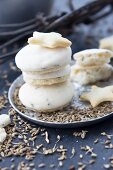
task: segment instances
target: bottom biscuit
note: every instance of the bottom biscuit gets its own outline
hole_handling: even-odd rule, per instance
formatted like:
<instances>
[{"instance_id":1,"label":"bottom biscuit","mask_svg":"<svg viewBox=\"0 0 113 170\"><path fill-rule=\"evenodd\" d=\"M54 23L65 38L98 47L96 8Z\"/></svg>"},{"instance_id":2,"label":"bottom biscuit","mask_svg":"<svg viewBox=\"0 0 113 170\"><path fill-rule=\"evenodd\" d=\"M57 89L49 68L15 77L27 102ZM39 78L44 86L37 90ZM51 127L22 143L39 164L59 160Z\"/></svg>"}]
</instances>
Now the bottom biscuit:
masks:
<instances>
[{"instance_id":1,"label":"bottom biscuit","mask_svg":"<svg viewBox=\"0 0 113 170\"><path fill-rule=\"evenodd\" d=\"M44 112L59 110L59 108L65 107L69 103L70 103L73 97L74 93L74 88L72 83L68 81L66 82L55 85L47 86L43 86L35 87L28 84L25 84L20 88L19 93L19 98L23 105L30 109L39 111Z\"/></svg>"}]
</instances>

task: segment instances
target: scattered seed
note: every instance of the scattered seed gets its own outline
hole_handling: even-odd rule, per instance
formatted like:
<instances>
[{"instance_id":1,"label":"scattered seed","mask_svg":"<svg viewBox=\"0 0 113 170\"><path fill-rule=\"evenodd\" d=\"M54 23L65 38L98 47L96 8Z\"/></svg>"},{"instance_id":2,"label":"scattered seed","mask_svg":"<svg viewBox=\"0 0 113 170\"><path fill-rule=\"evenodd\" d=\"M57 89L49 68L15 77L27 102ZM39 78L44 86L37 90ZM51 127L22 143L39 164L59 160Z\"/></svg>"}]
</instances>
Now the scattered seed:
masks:
<instances>
[{"instance_id":1,"label":"scattered seed","mask_svg":"<svg viewBox=\"0 0 113 170\"><path fill-rule=\"evenodd\" d=\"M94 160L91 160L90 159L89 164L93 164L97 161Z\"/></svg>"},{"instance_id":2,"label":"scattered seed","mask_svg":"<svg viewBox=\"0 0 113 170\"><path fill-rule=\"evenodd\" d=\"M83 155L81 153L79 157L81 158L79 159L83 159Z\"/></svg>"},{"instance_id":3,"label":"scattered seed","mask_svg":"<svg viewBox=\"0 0 113 170\"><path fill-rule=\"evenodd\" d=\"M89 132L84 130L83 130L80 132L74 132L73 135L77 137L79 137L80 136L83 140L85 138L87 133Z\"/></svg>"},{"instance_id":4,"label":"scattered seed","mask_svg":"<svg viewBox=\"0 0 113 170\"><path fill-rule=\"evenodd\" d=\"M62 155L57 159L60 161L65 160L67 158L64 151L63 153L62 151Z\"/></svg>"},{"instance_id":5,"label":"scattered seed","mask_svg":"<svg viewBox=\"0 0 113 170\"><path fill-rule=\"evenodd\" d=\"M91 157L96 158L97 156L97 154L93 153L92 152Z\"/></svg>"},{"instance_id":6,"label":"scattered seed","mask_svg":"<svg viewBox=\"0 0 113 170\"><path fill-rule=\"evenodd\" d=\"M73 158L75 156L76 152L75 148L73 147L71 151L71 154L70 158Z\"/></svg>"},{"instance_id":7,"label":"scattered seed","mask_svg":"<svg viewBox=\"0 0 113 170\"><path fill-rule=\"evenodd\" d=\"M86 167L86 165L82 165L82 166L77 169L79 170L84 170Z\"/></svg>"},{"instance_id":8,"label":"scattered seed","mask_svg":"<svg viewBox=\"0 0 113 170\"><path fill-rule=\"evenodd\" d=\"M73 165L72 164L69 168L69 170L75 170L75 166Z\"/></svg>"},{"instance_id":9,"label":"scattered seed","mask_svg":"<svg viewBox=\"0 0 113 170\"><path fill-rule=\"evenodd\" d=\"M61 139L60 135L57 135L57 139L56 143L58 143Z\"/></svg>"},{"instance_id":10,"label":"scattered seed","mask_svg":"<svg viewBox=\"0 0 113 170\"><path fill-rule=\"evenodd\" d=\"M12 169L10 170L15 170L15 164L12 164L10 168Z\"/></svg>"},{"instance_id":11,"label":"scattered seed","mask_svg":"<svg viewBox=\"0 0 113 170\"><path fill-rule=\"evenodd\" d=\"M37 166L40 168L44 168L46 165L43 163L42 163Z\"/></svg>"},{"instance_id":12,"label":"scattered seed","mask_svg":"<svg viewBox=\"0 0 113 170\"><path fill-rule=\"evenodd\" d=\"M98 137L94 142L94 144L97 144L99 141Z\"/></svg>"},{"instance_id":13,"label":"scattered seed","mask_svg":"<svg viewBox=\"0 0 113 170\"><path fill-rule=\"evenodd\" d=\"M63 166L63 162L61 161L59 161L59 166L62 167Z\"/></svg>"},{"instance_id":14,"label":"scattered seed","mask_svg":"<svg viewBox=\"0 0 113 170\"><path fill-rule=\"evenodd\" d=\"M49 138L48 132L46 130L45 135L45 139L47 143L50 143Z\"/></svg>"},{"instance_id":15,"label":"scattered seed","mask_svg":"<svg viewBox=\"0 0 113 170\"><path fill-rule=\"evenodd\" d=\"M53 168L56 166L54 164L49 164L51 165L48 167Z\"/></svg>"},{"instance_id":16,"label":"scattered seed","mask_svg":"<svg viewBox=\"0 0 113 170\"><path fill-rule=\"evenodd\" d=\"M110 165L108 164L104 164L104 168L107 169L111 168L110 167Z\"/></svg>"}]
</instances>

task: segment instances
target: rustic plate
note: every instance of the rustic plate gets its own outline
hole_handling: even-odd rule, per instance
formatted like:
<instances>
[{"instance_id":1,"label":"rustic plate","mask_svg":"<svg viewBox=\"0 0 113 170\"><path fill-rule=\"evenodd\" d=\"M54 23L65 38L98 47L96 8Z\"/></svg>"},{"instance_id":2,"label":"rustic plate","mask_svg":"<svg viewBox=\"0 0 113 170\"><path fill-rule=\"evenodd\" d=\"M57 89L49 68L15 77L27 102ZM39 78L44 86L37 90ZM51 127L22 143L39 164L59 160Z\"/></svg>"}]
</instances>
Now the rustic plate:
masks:
<instances>
[{"instance_id":1,"label":"rustic plate","mask_svg":"<svg viewBox=\"0 0 113 170\"><path fill-rule=\"evenodd\" d=\"M85 120L72 122L61 123L55 122L50 122L43 120L38 119L38 117L36 118L33 116L32 111L29 110L31 114L28 115L28 114L23 113L19 110L15 104L13 99L14 91L24 83L22 76L22 75L18 77L12 84L9 90L8 96L9 100L9 101L12 106L19 114L20 115L27 119L28 120L37 124L50 127L61 128L68 128L81 127L91 125L102 121L112 116L113 116L113 112L108 113L105 115L104 115L101 117ZM85 91L89 89L90 87L91 86L84 87L80 87L76 84L75 83L75 88L81 90L77 90L78 92L78 97L80 93L85 90ZM77 99L75 104L79 107L88 107L89 104L88 103L84 103L80 101ZM105 82L101 82L97 85L104 86L108 85L113 84L113 79L110 80Z\"/></svg>"}]
</instances>

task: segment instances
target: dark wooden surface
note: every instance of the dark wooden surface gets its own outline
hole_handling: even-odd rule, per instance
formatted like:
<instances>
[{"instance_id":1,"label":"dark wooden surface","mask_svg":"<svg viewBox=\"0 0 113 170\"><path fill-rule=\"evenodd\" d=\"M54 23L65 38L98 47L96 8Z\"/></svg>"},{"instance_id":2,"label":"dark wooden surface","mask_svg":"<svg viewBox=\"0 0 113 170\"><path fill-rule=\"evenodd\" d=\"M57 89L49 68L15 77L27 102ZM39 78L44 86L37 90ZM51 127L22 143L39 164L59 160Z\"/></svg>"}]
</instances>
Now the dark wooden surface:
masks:
<instances>
[{"instance_id":1,"label":"dark wooden surface","mask_svg":"<svg viewBox=\"0 0 113 170\"><path fill-rule=\"evenodd\" d=\"M106 133L111 134L113 135L113 118L112 118L103 122L89 127L85 127L81 129L59 129L47 128L50 138L50 144L46 144L46 143L42 137L38 137L36 143L41 144L39 143L43 143L46 147L52 147L54 144L56 140L57 135L61 135L61 140L58 144L58 146L63 144L66 149L67 147L67 158L64 162L64 163L63 167L58 167L58 155L56 154L49 156L45 156L37 154L33 161L31 161L35 163L35 167L37 170L42 168L38 168L38 164L42 163L42 162L48 165L44 168L41 169L47 170L49 169L49 165L53 162L56 166L53 170L60 170L60 169L64 170L68 170L70 166L70 165L74 165L77 170L78 168L78 161L80 161L80 154L83 154L83 158L82 162L87 162L91 159L91 155L86 155L84 151L81 151L81 146L84 146L89 145L89 146L94 148L94 152L97 154L96 163L87 166L86 169L89 170L102 170L104 169L103 165L109 162L108 157L113 156L113 150L111 149L105 149L103 144L101 144L105 141L105 137L101 136L101 132L105 131ZM75 28L75 33L72 35L68 37L73 43L72 47L73 51L73 53L80 50L88 48L94 48L98 47L98 42L100 38L113 34L113 14L109 15L111 16L105 18L98 22L91 25L87 26L81 24ZM2 65L0 65L0 95L2 95L4 90L8 91L9 86L6 86L6 81L2 77L5 72L7 73L8 78L9 82L13 82L13 81L20 73L19 71L15 70L11 70L9 67L9 60L8 62ZM77 131L81 131L82 130L87 130L88 132L85 139L80 139L82 138L78 137L73 136L73 132ZM3 161L0 161L0 169L4 167L10 167L11 165L11 161L10 161L12 157L8 157L10 158L4 158ZM18 157L15 159L15 163L18 167L19 162L26 159L23 157ZM76 152L75 156L71 159L70 160L71 151L73 147L75 148ZM6 108L0 111L1 115L3 113L7 113L7 109L9 108L9 103ZM61 6L58 4L62 1L58 1L56 5L58 10L59 10ZM94 145L94 140L99 137L99 143L95 144ZM82 4L83 0L77 1ZM60 3L62 4L62 8L64 7L64 3ZM40 126L36 126L37 128ZM77 5L76 3L75 6Z\"/></svg>"}]
</instances>

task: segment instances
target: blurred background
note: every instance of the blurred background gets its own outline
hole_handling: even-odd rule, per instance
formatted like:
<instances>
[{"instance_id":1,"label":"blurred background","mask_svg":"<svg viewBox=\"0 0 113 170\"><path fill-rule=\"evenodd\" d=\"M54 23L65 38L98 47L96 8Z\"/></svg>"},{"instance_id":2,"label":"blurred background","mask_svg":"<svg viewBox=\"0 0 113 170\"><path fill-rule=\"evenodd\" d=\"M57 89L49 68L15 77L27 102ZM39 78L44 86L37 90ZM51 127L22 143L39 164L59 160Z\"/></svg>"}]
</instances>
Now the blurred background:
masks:
<instances>
[{"instance_id":1,"label":"blurred background","mask_svg":"<svg viewBox=\"0 0 113 170\"><path fill-rule=\"evenodd\" d=\"M113 34L113 9L112 11L113 4L113 0L31 0L33 1L27 0L5 0L0 2L0 63L3 63L13 57L14 57L17 52L26 44L28 37L30 37L35 30L44 32L50 31L54 31L59 32L72 41L73 45L72 44L73 53L87 48L97 48L98 46L99 40L105 37L109 36ZM52 25L51 29L48 29L49 26L57 20L60 20L60 24L57 27ZM93 12L90 11L90 8L87 8L88 3L93 5ZM84 8L80 11L78 11L80 8ZM78 15L75 15L76 10ZM82 15L79 19L79 14ZM95 1L97 5L93 4ZM74 15L73 20L72 17L73 13ZM96 14L98 19L95 18ZM102 15L104 17L99 17ZM92 18L94 20L92 23ZM86 15L86 18L83 17Z\"/></svg>"},{"instance_id":2,"label":"blurred background","mask_svg":"<svg viewBox=\"0 0 113 170\"><path fill-rule=\"evenodd\" d=\"M47 15L52 14L54 15L63 11L65 11L69 12L69 1L71 1L73 0L33 0L32 1L30 0L5 0L0 2L0 14L1 12L0 19L0 24L4 24L15 23L26 21L35 17L37 13L42 12L43 12ZM73 5L76 9L89 2L91 2L91 0L74 0L73 1Z\"/></svg>"}]
</instances>

